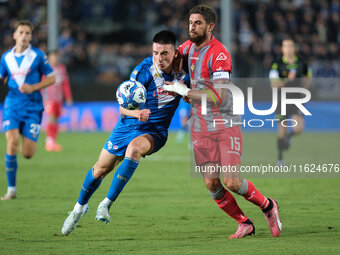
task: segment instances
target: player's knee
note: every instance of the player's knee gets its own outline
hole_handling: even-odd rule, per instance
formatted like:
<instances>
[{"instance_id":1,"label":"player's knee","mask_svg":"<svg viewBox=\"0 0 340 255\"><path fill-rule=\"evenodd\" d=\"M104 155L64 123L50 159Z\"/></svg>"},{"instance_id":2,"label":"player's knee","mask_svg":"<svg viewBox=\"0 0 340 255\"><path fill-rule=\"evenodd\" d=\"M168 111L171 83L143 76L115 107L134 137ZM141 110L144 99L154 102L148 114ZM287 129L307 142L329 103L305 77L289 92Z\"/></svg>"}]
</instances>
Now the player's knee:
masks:
<instances>
[{"instance_id":1,"label":"player's knee","mask_svg":"<svg viewBox=\"0 0 340 255\"><path fill-rule=\"evenodd\" d=\"M24 158L29 159L33 157L34 153L35 152L24 152L23 150L22 154Z\"/></svg>"},{"instance_id":2,"label":"player's knee","mask_svg":"<svg viewBox=\"0 0 340 255\"><path fill-rule=\"evenodd\" d=\"M141 147L139 145L135 144L130 144L128 147L125 155L130 158L137 159L139 159L141 156Z\"/></svg>"},{"instance_id":3,"label":"player's knee","mask_svg":"<svg viewBox=\"0 0 340 255\"><path fill-rule=\"evenodd\" d=\"M205 184L208 190L212 192L217 190L219 187L220 189L221 183L219 179L214 179L206 178L205 180Z\"/></svg>"},{"instance_id":4,"label":"player's knee","mask_svg":"<svg viewBox=\"0 0 340 255\"><path fill-rule=\"evenodd\" d=\"M297 127L293 129L293 131L295 134L296 135L301 134L303 131L303 126L299 127Z\"/></svg>"},{"instance_id":5,"label":"player's knee","mask_svg":"<svg viewBox=\"0 0 340 255\"><path fill-rule=\"evenodd\" d=\"M7 153L9 153L11 155L16 155L18 151L19 143L20 142L12 141L8 141L7 144Z\"/></svg>"},{"instance_id":6,"label":"player's knee","mask_svg":"<svg viewBox=\"0 0 340 255\"><path fill-rule=\"evenodd\" d=\"M97 163L96 163L93 168L94 170L93 169L93 174L95 178L104 178L107 174L111 172L112 169L111 169L106 166L101 165Z\"/></svg>"},{"instance_id":7,"label":"player's knee","mask_svg":"<svg viewBox=\"0 0 340 255\"><path fill-rule=\"evenodd\" d=\"M240 189L241 183L239 179L237 178L229 178L227 179L223 179L223 181L226 187L230 190L234 192L236 192Z\"/></svg>"}]
</instances>

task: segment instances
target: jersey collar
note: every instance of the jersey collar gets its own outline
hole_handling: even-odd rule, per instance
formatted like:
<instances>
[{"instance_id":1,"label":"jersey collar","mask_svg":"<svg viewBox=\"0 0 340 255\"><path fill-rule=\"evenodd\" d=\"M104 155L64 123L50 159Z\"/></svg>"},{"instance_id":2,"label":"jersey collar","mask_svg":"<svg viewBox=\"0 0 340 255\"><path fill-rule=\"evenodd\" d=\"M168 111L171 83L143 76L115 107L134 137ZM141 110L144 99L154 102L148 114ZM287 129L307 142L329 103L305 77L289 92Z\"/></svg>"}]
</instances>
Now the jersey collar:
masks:
<instances>
[{"instance_id":1,"label":"jersey collar","mask_svg":"<svg viewBox=\"0 0 340 255\"><path fill-rule=\"evenodd\" d=\"M28 53L31 49L31 44L29 44L29 46L21 53L15 53L16 46L13 47L12 50L11 50L15 57L19 57L27 55Z\"/></svg>"},{"instance_id":2,"label":"jersey collar","mask_svg":"<svg viewBox=\"0 0 340 255\"><path fill-rule=\"evenodd\" d=\"M282 55L282 60L284 64L288 64L288 63L287 59L283 56ZM295 54L294 58L294 62L297 62L298 60L298 58Z\"/></svg>"}]
</instances>

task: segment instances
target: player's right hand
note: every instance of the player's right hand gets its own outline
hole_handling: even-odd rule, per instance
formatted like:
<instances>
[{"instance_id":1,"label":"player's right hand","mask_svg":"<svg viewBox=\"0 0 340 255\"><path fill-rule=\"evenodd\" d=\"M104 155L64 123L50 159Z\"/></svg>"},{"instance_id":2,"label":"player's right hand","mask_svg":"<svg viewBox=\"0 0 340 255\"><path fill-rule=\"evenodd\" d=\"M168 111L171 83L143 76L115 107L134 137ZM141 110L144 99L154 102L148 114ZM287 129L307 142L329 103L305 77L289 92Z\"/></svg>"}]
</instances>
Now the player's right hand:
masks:
<instances>
[{"instance_id":1,"label":"player's right hand","mask_svg":"<svg viewBox=\"0 0 340 255\"><path fill-rule=\"evenodd\" d=\"M296 71L297 70L293 69L289 71L288 75L287 79L288 77L288 80L292 81L293 80L296 78Z\"/></svg>"},{"instance_id":2,"label":"player's right hand","mask_svg":"<svg viewBox=\"0 0 340 255\"><path fill-rule=\"evenodd\" d=\"M152 112L148 109L142 109L144 110L140 110L140 112L138 118L140 121L145 122L147 121L151 113Z\"/></svg>"},{"instance_id":3,"label":"player's right hand","mask_svg":"<svg viewBox=\"0 0 340 255\"><path fill-rule=\"evenodd\" d=\"M29 94L33 92L34 92L34 90L32 86L26 83L23 84L23 85L19 87L19 91L24 94Z\"/></svg>"}]
</instances>

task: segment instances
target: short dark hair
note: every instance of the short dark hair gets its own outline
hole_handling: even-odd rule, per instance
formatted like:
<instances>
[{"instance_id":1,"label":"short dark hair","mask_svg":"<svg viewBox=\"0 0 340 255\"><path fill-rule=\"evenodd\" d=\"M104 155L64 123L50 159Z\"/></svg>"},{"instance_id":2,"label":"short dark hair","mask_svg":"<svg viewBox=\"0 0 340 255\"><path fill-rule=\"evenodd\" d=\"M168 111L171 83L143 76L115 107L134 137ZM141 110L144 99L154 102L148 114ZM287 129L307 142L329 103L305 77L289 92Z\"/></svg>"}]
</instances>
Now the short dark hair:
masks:
<instances>
[{"instance_id":1,"label":"short dark hair","mask_svg":"<svg viewBox=\"0 0 340 255\"><path fill-rule=\"evenodd\" d=\"M193 14L201 14L204 18L207 24L214 23L215 25L216 21L216 17L217 17L216 13L212 7L202 4L203 5L198 5L194 7L190 10L189 15L190 16Z\"/></svg>"},{"instance_id":2,"label":"short dark hair","mask_svg":"<svg viewBox=\"0 0 340 255\"><path fill-rule=\"evenodd\" d=\"M153 43L166 44L170 44L174 46L175 48L176 44L176 35L172 32L168 30L163 30L159 32L153 37Z\"/></svg>"},{"instance_id":3,"label":"short dark hair","mask_svg":"<svg viewBox=\"0 0 340 255\"><path fill-rule=\"evenodd\" d=\"M16 22L15 21L14 27L14 31L16 31L17 30L19 26L29 26L32 32L34 28L34 27L32 23L30 21L26 20L20 20Z\"/></svg>"}]
</instances>

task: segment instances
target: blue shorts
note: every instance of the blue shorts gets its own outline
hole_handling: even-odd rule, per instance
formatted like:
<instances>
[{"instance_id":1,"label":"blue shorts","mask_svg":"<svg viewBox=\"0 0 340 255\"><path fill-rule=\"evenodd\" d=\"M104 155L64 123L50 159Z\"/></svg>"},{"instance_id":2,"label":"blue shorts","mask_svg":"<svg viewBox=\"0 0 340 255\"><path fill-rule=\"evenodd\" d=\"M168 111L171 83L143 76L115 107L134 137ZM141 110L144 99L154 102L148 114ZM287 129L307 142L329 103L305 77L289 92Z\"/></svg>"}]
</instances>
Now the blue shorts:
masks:
<instances>
[{"instance_id":1,"label":"blue shorts","mask_svg":"<svg viewBox=\"0 0 340 255\"><path fill-rule=\"evenodd\" d=\"M165 144L167 140L168 132L166 131L153 131L141 130L137 130L122 126L118 127L120 128L115 128L105 143L104 147L108 152L117 156L121 156L125 155L126 150L130 142L135 138L142 135L147 134L151 135L154 141L154 147L152 152L147 155L150 155L156 152L162 148Z\"/></svg>"},{"instance_id":2,"label":"blue shorts","mask_svg":"<svg viewBox=\"0 0 340 255\"><path fill-rule=\"evenodd\" d=\"M14 129L19 129L19 132L25 137L37 143L40 133L40 125L41 123L43 110L39 111L24 111L26 110L17 111L9 109L4 108L3 119L3 132Z\"/></svg>"}]
</instances>

